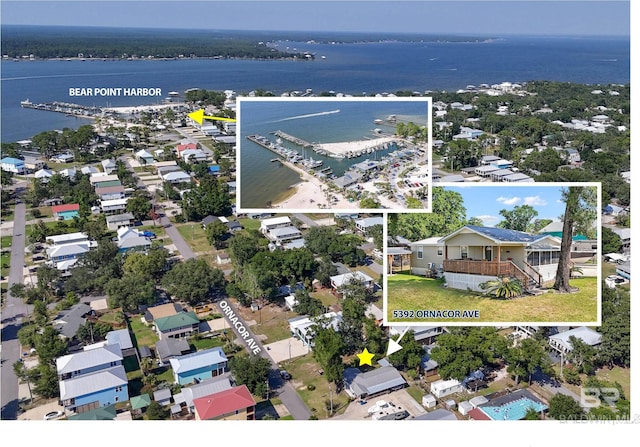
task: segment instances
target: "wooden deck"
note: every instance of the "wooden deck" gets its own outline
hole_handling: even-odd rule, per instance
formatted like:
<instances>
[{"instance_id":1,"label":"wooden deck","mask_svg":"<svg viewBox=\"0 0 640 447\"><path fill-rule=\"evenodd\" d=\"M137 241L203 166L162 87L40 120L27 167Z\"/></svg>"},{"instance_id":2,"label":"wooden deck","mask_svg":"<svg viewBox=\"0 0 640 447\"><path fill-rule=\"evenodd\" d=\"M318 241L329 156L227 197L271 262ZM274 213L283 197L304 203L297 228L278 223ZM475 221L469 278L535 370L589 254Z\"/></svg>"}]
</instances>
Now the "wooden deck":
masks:
<instances>
[{"instance_id":1,"label":"wooden deck","mask_svg":"<svg viewBox=\"0 0 640 447\"><path fill-rule=\"evenodd\" d=\"M510 276L519 279L522 283L525 289L529 288L532 282L530 277L511 261L496 261L476 260L464 259L462 260L443 260L443 267L445 272L492 276Z\"/></svg>"}]
</instances>

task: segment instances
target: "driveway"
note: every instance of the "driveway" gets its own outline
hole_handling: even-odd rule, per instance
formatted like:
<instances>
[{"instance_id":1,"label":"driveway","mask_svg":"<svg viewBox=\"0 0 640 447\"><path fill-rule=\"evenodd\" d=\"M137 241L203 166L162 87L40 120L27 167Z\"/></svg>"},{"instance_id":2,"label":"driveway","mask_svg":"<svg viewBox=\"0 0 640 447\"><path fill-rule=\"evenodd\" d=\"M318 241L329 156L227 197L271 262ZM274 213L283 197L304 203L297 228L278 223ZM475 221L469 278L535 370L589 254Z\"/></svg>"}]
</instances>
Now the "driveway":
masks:
<instances>
[{"instance_id":1,"label":"driveway","mask_svg":"<svg viewBox=\"0 0 640 447\"><path fill-rule=\"evenodd\" d=\"M368 413L368 409L380 400L393 403L397 406L399 406L408 411L410 415L409 418L414 418L426 413L426 410L408 393L406 389L402 389L381 395L367 400L365 404L360 404L358 400L351 402L343 414L335 416L330 419L341 420L358 420L371 419Z\"/></svg>"},{"instance_id":2,"label":"driveway","mask_svg":"<svg viewBox=\"0 0 640 447\"><path fill-rule=\"evenodd\" d=\"M277 363L280 363L298 357L305 355L309 352L309 348L302 343L302 341L294 337L292 337L287 339L274 342L264 346L269 352L270 357Z\"/></svg>"}]
</instances>

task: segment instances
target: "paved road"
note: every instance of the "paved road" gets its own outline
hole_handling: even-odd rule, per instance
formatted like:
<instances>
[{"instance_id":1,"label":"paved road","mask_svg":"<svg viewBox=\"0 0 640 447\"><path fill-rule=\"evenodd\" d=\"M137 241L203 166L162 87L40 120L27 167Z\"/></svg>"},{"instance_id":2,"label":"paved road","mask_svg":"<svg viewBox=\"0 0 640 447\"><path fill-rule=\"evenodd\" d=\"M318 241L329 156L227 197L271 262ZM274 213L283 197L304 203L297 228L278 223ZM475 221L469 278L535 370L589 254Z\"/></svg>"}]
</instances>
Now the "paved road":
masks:
<instances>
[{"instance_id":1,"label":"paved road","mask_svg":"<svg viewBox=\"0 0 640 447\"><path fill-rule=\"evenodd\" d=\"M20 358L20 348L17 333L21 326L21 319L28 315L29 309L20 298L16 298L7 293L7 304L2 310L2 322L1 339L2 343L0 376L1 380L1 404L0 419L5 420L17 420L18 404L18 380L13 371L12 365ZM14 284L23 283L25 239L25 222L26 208L24 203L19 203L15 206L14 217L14 232L12 244L10 271L8 281L9 288Z\"/></svg>"},{"instance_id":2,"label":"paved road","mask_svg":"<svg viewBox=\"0 0 640 447\"><path fill-rule=\"evenodd\" d=\"M247 339L243 338L234 325L229 321L229 317L222 310L218 302L218 307L229 325L232 329L238 338L245 346L250 353L251 349L249 344L249 340L259 347L260 351L258 355L270 361L273 367L269 374L269 389L272 391L277 390L277 395L294 419L299 420L308 420L311 415L310 411L291 384L287 381L283 381L279 374L279 369L277 363L271 357L258 338L251 330L249 326L237 311L236 307L232 305L229 301L225 300L238 318L238 323L242 324L248 333Z\"/></svg>"},{"instance_id":3,"label":"paved road","mask_svg":"<svg viewBox=\"0 0 640 447\"><path fill-rule=\"evenodd\" d=\"M297 213L292 216L304 223L310 228L312 227L319 226L319 224L314 220L303 214Z\"/></svg>"}]
</instances>

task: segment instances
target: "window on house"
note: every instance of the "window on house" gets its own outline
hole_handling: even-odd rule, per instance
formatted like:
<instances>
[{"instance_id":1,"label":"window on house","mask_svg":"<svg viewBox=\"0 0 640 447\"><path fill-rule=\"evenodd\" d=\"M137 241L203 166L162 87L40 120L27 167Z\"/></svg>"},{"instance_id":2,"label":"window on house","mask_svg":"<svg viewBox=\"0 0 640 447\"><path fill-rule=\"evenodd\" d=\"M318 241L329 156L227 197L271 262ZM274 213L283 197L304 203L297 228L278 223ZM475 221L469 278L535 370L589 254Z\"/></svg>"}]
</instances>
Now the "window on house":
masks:
<instances>
[{"instance_id":1,"label":"window on house","mask_svg":"<svg viewBox=\"0 0 640 447\"><path fill-rule=\"evenodd\" d=\"M122 390L122 386L118 386L115 388L115 392L121 392Z\"/></svg>"},{"instance_id":2,"label":"window on house","mask_svg":"<svg viewBox=\"0 0 640 447\"><path fill-rule=\"evenodd\" d=\"M440 247L437 251L437 255L440 256L444 255L443 254L443 251Z\"/></svg>"},{"instance_id":3,"label":"window on house","mask_svg":"<svg viewBox=\"0 0 640 447\"><path fill-rule=\"evenodd\" d=\"M491 246L486 246L485 248L485 252L484 257L485 255L485 260L490 261L494 260L493 259L493 251Z\"/></svg>"},{"instance_id":4,"label":"window on house","mask_svg":"<svg viewBox=\"0 0 640 447\"><path fill-rule=\"evenodd\" d=\"M423 259L423 247L419 246L417 250L417 259Z\"/></svg>"},{"instance_id":5,"label":"window on house","mask_svg":"<svg viewBox=\"0 0 640 447\"><path fill-rule=\"evenodd\" d=\"M461 258L463 259L467 259L468 257L468 247L466 246L461 246L460 248Z\"/></svg>"}]
</instances>

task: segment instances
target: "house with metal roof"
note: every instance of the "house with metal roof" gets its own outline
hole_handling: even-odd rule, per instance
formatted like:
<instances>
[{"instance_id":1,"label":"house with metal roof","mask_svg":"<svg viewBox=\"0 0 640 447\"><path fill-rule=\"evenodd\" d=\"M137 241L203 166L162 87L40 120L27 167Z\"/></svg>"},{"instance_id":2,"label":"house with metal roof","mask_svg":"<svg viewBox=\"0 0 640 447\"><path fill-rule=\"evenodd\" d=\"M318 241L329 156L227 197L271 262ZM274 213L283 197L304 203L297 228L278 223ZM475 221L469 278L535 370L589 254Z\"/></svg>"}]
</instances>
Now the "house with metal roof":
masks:
<instances>
[{"instance_id":1,"label":"house with metal roof","mask_svg":"<svg viewBox=\"0 0 640 447\"><path fill-rule=\"evenodd\" d=\"M5 157L0 160L1 170L17 174L21 174L26 173L27 169L25 165L25 161L23 160L11 157Z\"/></svg>"},{"instance_id":2,"label":"house with metal roof","mask_svg":"<svg viewBox=\"0 0 640 447\"><path fill-rule=\"evenodd\" d=\"M520 280L526 289L543 285L554 280L560 256L561 241L553 236L527 233L508 229L467 225L440 239L444 246L443 271L448 287L465 290L469 289L481 292L480 284L501 276L511 276Z\"/></svg>"},{"instance_id":3,"label":"house with metal roof","mask_svg":"<svg viewBox=\"0 0 640 447\"><path fill-rule=\"evenodd\" d=\"M246 385L236 387L206 396L194 399L195 415L195 420L255 420L255 407L256 403Z\"/></svg>"},{"instance_id":4,"label":"house with metal roof","mask_svg":"<svg viewBox=\"0 0 640 447\"><path fill-rule=\"evenodd\" d=\"M114 215L106 216L106 222L108 230L116 231L122 227L128 227L132 225L135 219L132 213L125 213L119 214Z\"/></svg>"},{"instance_id":5,"label":"house with metal roof","mask_svg":"<svg viewBox=\"0 0 640 447\"><path fill-rule=\"evenodd\" d=\"M117 230L117 240L118 252L123 253L133 251L144 251L149 249L152 244L150 239L137 230L127 227L122 227Z\"/></svg>"},{"instance_id":6,"label":"house with metal roof","mask_svg":"<svg viewBox=\"0 0 640 447\"><path fill-rule=\"evenodd\" d=\"M384 222L384 218L379 216L374 217L370 217L359 219L355 221L355 226L357 231L364 235L367 235L368 231L372 228L377 225L381 225L382 226Z\"/></svg>"},{"instance_id":7,"label":"house with metal roof","mask_svg":"<svg viewBox=\"0 0 640 447\"><path fill-rule=\"evenodd\" d=\"M80 413L100 407L107 406L119 402L124 402L129 400L128 389L128 382L124 366L118 365L109 368L78 376L65 380L59 381L60 393L60 400L65 410Z\"/></svg>"},{"instance_id":8,"label":"house with metal roof","mask_svg":"<svg viewBox=\"0 0 640 447\"><path fill-rule=\"evenodd\" d=\"M383 366L363 373L358 368L349 368L345 369L343 377L345 389L350 396L362 399L369 398L409 386L397 369L392 366Z\"/></svg>"},{"instance_id":9,"label":"house with metal roof","mask_svg":"<svg viewBox=\"0 0 640 447\"><path fill-rule=\"evenodd\" d=\"M196 383L215 377L224 373L227 366L227 358L223 350L219 347L209 349L200 351L175 358L170 359L170 364L173 371L174 381L181 385Z\"/></svg>"},{"instance_id":10,"label":"house with metal roof","mask_svg":"<svg viewBox=\"0 0 640 447\"><path fill-rule=\"evenodd\" d=\"M155 326L156 332L161 340L165 338L183 338L190 337L198 332L199 320L193 311L188 312L180 312L176 314L165 317L159 318L155 320Z\"/></svg>"},{"instance_id":11,"label":"house with metal roof","mask_svg":"<svg viewBox=\"0 0 640 447\"><path fill-rule=\"evenodd\" d=\"M342 318L342 312L329 312L317 317L299 316L288 320L290 331L293 336L301 340L305 346L313 347L313 339L315 335L314 327L319 324L326 328L330 327L337 331L338 331L338 326Z\"/></svg>"},{"instance_id":12,"label":"house with metal roof","mask_svg":"<svg viewBox=\"0 0 640 447\"><path fill-rule=\"evenodd\" d=\"M120 347L123 357L131 356L136 354L134 346L128 329L122 329L118 330L111 331L106 334L106 339L107 345L117 345Z\"/></svg>"},{"instance_id":13,"label":"house with metal roof","mask_svg":"<svg viewBox=\"0 0 640 447\"><path fill-rule=\"evenodd\" d=\"M573 350L573 347L571 341L573 336L574 337L591 346L595 346L600 344L602 340L602 335L598 332L585 326L582 326L550 336L548 340L549 346L561 354L566 354Z\"/></svg>"},{"instance_id":14,"label":"house with metal roof","mask_svg":"<svg viewBox=\"0 0 640 447\"><path fill-rule=\"evenodd\" d=\"M114 160L110 159L105 159L107 160L102 160L101 163L104 172L108 175L116 169L116 164Z\"/></svg>"},{"instance_id":15,"label":"house with metal roof","mask_svg":"<svg viewBox=\"0 0 640 447\"><path fill-rule=\"evenodd\" d=\"M119 345L107 345L93 349L86 350L56 358L56 369L59 378L63 380L91 373L122 364L123 356Z\"/></svg>"},{"instance_id":16,"label":"house with metal roof","mask_svg":"<svg viewBox=\"0 0 640 447\"><path fill-rule=\"evenodd\" d=\"M365 273L358 271L332 276L330 277L331 285L333 289L337 290L346 285L353 283L358 283L368 288L372 288L374 285L374 280L370 276Z\"/></svg>"}]
</instances>

